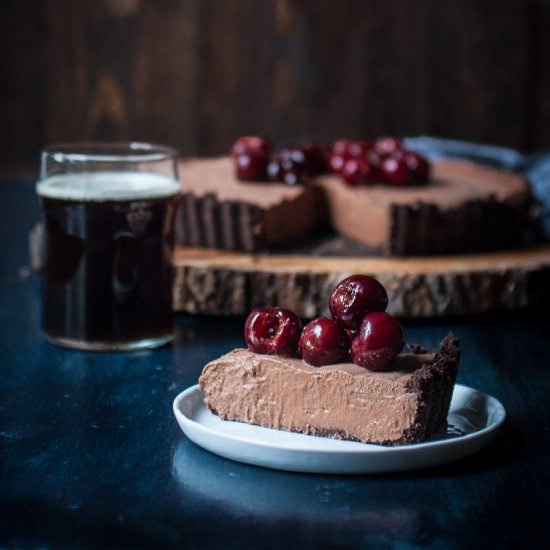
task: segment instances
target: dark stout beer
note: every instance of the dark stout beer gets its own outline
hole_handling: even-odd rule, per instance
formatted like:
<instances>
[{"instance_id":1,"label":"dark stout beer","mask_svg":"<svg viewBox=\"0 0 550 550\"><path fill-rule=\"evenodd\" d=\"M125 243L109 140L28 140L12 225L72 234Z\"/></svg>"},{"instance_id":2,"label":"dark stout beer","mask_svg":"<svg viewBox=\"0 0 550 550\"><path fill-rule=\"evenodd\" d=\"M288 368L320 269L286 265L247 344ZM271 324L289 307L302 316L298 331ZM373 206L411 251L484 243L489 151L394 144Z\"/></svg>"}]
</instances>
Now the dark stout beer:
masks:
<instances>
[{"instance_id":1,"label":"dark stout beer","mask_svg":"<svg viewBox=\"0 0 550 550\"><path fill-rule=\"evenodd\" d=\"M47 243L43 288L43 331L55 342L74 347L96 349L130 349L134 347L149 347L171 339L173 332L172 307L171 228L174 204L179 187L177 180L156 174L141 172L98 172L84 175L68 174L50 177L40 182L37 187L43 205Z\"/></svg>"}]
</instances>

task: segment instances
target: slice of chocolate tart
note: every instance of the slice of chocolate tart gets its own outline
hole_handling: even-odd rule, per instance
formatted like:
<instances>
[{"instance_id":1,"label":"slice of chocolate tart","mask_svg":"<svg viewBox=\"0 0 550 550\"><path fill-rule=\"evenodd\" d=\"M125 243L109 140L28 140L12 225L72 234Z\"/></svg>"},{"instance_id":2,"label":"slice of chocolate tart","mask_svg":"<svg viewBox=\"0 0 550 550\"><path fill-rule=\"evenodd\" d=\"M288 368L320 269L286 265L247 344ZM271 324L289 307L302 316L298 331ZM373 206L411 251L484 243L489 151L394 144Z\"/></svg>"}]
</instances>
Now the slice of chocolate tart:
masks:
<instances>
[{"instance_id":1,"label":"slice of chocolate tart","mask_svg":"<svg viewBox=\"0 0 550 550\"><path fill-rule=\"evenodd\" d=\"M296 242L312 234L326 222L326 210L323 191L317 187L305 185L288 185L281 183L253 182L241 182L235 178L233 162L230 157L182 161L178 167L182 184L182 195L175 221L176 243L181 246L192 246L252 252L275 248L286 243Z\"/></svg>"},{"instance_id":2,"label":"slice of chocolate tart","mask_svg":"<svg viewBox=\"0 0 550 550\"><path fill-rule=\"evenodd\" d=\"M244 349L236 349L207 364L203 370L199 380L205 403L213 413L225 420L238 421L276 429L330 438L388 445L420 442L446 430L448 411L456 377L459 359L459 340L450 333L433 353L416 346L411 346L412 352L399 355L386 372L374 372L351 363L314 367L299 359L257 354Z\"/></svg>"}]
</instances>

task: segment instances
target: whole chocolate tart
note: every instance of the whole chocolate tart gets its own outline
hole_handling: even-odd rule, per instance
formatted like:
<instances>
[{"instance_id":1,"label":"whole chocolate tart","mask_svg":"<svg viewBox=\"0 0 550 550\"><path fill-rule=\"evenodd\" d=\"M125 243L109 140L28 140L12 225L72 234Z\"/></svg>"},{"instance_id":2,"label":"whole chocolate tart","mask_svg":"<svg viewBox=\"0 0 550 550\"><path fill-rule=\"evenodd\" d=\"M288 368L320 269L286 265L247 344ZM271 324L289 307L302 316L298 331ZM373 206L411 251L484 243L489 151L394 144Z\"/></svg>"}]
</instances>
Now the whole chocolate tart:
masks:
<instances>
[{"instance_id":1,"label":"whole chocolate tart","mask_svg":"<svg viewBox=\"0 0 550 550\"><path fill-rule=\"evenodd\" d=\"M404 256L461 253L508 248L523 244L529 222L532 200L527 182L518 175L464 161L444 160L432 163L432 176L428 184L398 187L385 185L349 187L337 176L320 176L303 185L288 186L281 183L241 182L236 179L232 160L228 157L185 161L180 166L183 196L176 218L176 242L180 245L256 252L293 244L306 237L315 235L319 228L332 226L339 234L361 243L369 253Z\"/></svg>"},{"instance_id":2,"label":"whole chocolate tart","mask_svg":"<svg viewBox=\"0 0 550 550\"><path fill-rule=\"evenodd\" d=\"M256 354L244 349L236 349L211 362L205 366L199 380L205 403L212 412L226 420L238 421L276 429L338 439L389 445L418 442L446 431L448 412L459 363L459 340L450 333L433 353L419 347L411 345L412 353L400 354L386 372L374 372L350 363L313 367L302 360L269 355Z\"/></svg>"}]
</instances>

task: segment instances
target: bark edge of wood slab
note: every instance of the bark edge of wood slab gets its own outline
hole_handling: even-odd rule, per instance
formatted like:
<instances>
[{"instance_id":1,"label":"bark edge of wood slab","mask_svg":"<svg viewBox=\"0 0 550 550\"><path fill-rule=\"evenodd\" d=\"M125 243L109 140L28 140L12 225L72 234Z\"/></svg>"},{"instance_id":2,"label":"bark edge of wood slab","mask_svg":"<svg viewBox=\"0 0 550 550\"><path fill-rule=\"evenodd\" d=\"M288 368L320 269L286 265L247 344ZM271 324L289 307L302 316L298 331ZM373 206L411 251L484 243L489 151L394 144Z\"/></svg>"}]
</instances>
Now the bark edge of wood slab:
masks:
<instances>
[{"instance_id":1,"label":"bark edge of wood slab","mask_svg":"<svg viewBox=\"0 0 550 550\"><path fill-rule=\"evenodd\" d=\"M328 313L328 296L332 289L340 280L353 273L365 273L376 277L387 288L390 299L388 311L398 317L425 318L483 313L497 310L514 310L550 302L550 243L545 245L522 250L458 256L395 258L367 257L333 257L278 255L260 255L195 248L176 248L174 255L175 274L173 297L175 310L195 314L224 315L246 315L253 307L277 305L291 309L299 316L309 318Z\"/></svg>"}]
</instances>

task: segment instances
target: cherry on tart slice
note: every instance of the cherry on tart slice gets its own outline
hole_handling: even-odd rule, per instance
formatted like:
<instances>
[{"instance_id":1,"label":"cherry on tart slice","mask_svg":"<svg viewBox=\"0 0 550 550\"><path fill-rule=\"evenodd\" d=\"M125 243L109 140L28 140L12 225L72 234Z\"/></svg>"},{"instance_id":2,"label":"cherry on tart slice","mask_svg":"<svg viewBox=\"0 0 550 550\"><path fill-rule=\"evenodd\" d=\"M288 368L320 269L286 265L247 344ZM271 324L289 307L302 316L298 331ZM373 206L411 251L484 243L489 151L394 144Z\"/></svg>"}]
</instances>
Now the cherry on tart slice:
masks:
<instances>
[{"instance_id":1,"label":"cherry on tart slice","mask_svg":"<svg viewBox=\"0 0 550 550\"><path fill-rule=\"evenodd\" d=\"M268 157L271 152L271 147L267 139L259 136L242 136L232 145L232 155L237 156L243 153L256 153Z\"/></svg>"},{"instance_id":2,"label":"cherry on tart slice","mask_svg":"<svg viewBox=\"0 0 550 550\"><path fill-rule=\"evenodd\" d=\"M430 165L427 159L418 153L411 151L403 151L403 159L409 171L412 181L419 183L424 183L428 181L430 176Z\"/></svg>"},{"instance_id":3,"label":"cherry on tart slice","mask_svg":"<svg viewBox=\"0 0 550 550\"><path fill-rule=\"evenodd\" d=\"M341 172L341 176L348 185L356 187L355 186L367 185L373 181L373 171L369 163L362 158L358 157L356 158L349 158L345 163Z\"/></svg>"},{"instance_id":4,"label":"cherry on tart slice","mask_svg":"<svg viewBox=\"0 0 550 550\"><path fill-rule=\"evenodd\" d=\"M325 172L327 168L325 157L326 153L321 145L309 143L301 147L305 160L305 167L306 173L310 176L318 175Z\"/></svg>"},{"instance_id":5,"label":"cherry on tart slice","mask_svg":"<svg viewBox=\"0 0 550 550\"><path fill-rule=\"evenodd\" d=\"M281 168L281 180L288 185L293 185L302 182L306 173L306 157L304 152L301 148L295 147L280 150L279 156Z\"/></svg>"},{"instance_id":6,"label":"cherry on tart slice","mask_svg":"<svg viewBox=\"0 0 550 550\"><path fill-rule=\"evenodd\" d=\"M386 369L403 348L404 342L403 330L399 322L390 315L384 312L375 312L367 314L363 320L358 336L354 338L351 347L351 358L354 363L374 371L382 371Z\"/></svg>"},{"instance_id":7,"label":"cherry on tart slice","mask_svg":"<svg viewBox=\"0 0 550 550\"><path fill-rule=\"evenodd\" d=\"M277 157L270 161L267 167L267 176L268 180L274 182L278 182L282 181L283 177L283 170L279 158Z\"/></svg>"},{"instance_id":8,"label":"cherry on tart slice","mask_svg":"<svg viewBox=\"0 0 550 550\"><path fill-rule=\"evenodd\" d=\"M349 143L347 150L347 154L351 157L359 157L364 158L367 153L371 148L371 144L367 141L353 141Z\"/></svg>"},{"instance_id":9,"label":"cherry on tart slice","mask_svg":"<svg viewBox=\"0 0 550 550\"><path fill-rule=\"evenodd\" d=\"M393 136L388 136L377 139L374 145L374 150L383 158L390 155L395 151L402 148L401 140L397 137Z\"/></svg>"},{"instance_id":10,"label":"cherry on tart slice","mask_svg":"<svg viewBox=\"0 0 550 550\"><path fill-rule=\"evenodd\" d=\"M332 154L346 157L349 156L349 146L351 145L352 141L348 139L339 139L334 142L332 146Z\"/></svg>"},{"instance_id":11,"label":"cherry on tart slice","mask_svg":"<svg viewBox=\"0 0 550 550\"><path fill-rule=\"evenodd\" d=\"M349 339L343 327L333 320L324 317L320 317L311 321L304 328L299 343L299 349L304 360L308 363L315 366L322 366L342 362L347 358L349 349Z\"/></svg>"},{"instance_id":12,"label":"cherry on tart slice","mask_svg":"<svg viewBox=\"0 0 550 550\"><path fill-rule=\"evenodd\" d=\"M382 284L372 277L365 275L357 274L349 277L341 281L334 289L329 298L329 308L333 318L346 328L357 330L360 326L365 315L370 312L385 311L388 303L388 296L386 291Z\"/></svg>"},{"instance_id":13,"label":"cherry on tart slice","mask_svg":"<svg viewBox=\"0 0 550 550\"><path fill-rule=\"evenodd\" d=\"M265 180L267 172L268 160L268 156L263 154L243 152L234 157L235 165L235 172L236 178L242 181L260 181Z\"/></svg>"},{"instance_id":14,"label":"cherry on tart slice","mask_svg":"<svg viewBox=\"0 0 550 550\"><path fill-rule=\"evenodd\" d=\"M410 172L403 158L391 156L384 159L383 160L380 167L380 173L384 181L395 186L406 186L410 181Z\"/></svg>"},{"instance_id":15,"label":"cherry on tart slice","mask_svg":"<svg viewBox=\"0 0 550 550\"><path fill-rule=\"evenodd\" d=\"M248 349L254 353L277 355L291 357L296 356L298 345L302 331L302 323L294 313L287 309L277 307L273 308L254 308L249 314L246 320L244 334Z\"/></svg>"},{"instance_id":16,"label":"cherry on tart slice","mask_svg":"<svg viewBox=\"0 0 550 550\"><path fill-rule=\"evenodd\" d=\"M359 329L352 329L346 328L344 329L348 337L348 345L349 343L348 352L348 358L351 358L351 348L353 341L357 336L359 331L357 330Z\"/></svg>"},{"instance_id":17,"label":"cherry on tart slice","mask_svg":"<svg viewBox=\"0 0 550 550\"><path fill-rule=\"evenodd\" d=\"M341 175L344 167L346 163L347 157L343 155L339 154L332 153L329 157L328 161L328 165L330 172L337 175Z\"/></svg>"},{"instance_id":18,"label":"cherry on tart slice","mask_svg":"<svg viewBox=\"0 0 550 550\"><path fill-rule=\"evenodd\" d=\"M380 177L380 168L382 161L382 159L378 153L373 149L371 149L365 153L365 158L371 167L372 177L376 179L376 178Z\"/></svg>"}]
</instances>

